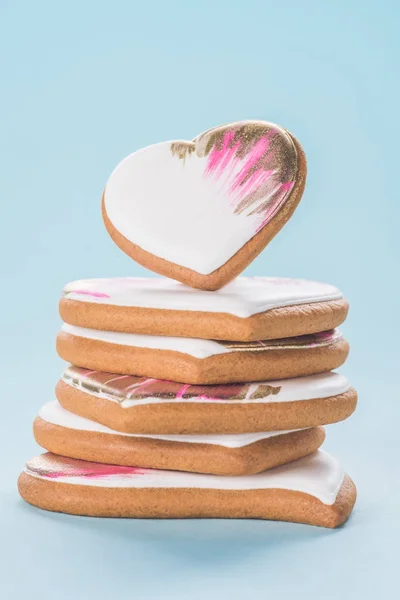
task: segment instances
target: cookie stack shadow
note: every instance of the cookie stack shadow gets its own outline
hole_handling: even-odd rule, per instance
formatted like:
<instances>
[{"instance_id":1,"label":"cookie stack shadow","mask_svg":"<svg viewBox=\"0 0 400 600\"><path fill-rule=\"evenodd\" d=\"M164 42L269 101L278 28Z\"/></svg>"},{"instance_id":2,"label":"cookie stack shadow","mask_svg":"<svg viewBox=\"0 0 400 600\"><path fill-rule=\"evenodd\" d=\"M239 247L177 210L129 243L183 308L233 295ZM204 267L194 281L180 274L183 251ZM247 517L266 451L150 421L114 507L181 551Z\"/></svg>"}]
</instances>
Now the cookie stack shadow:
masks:
<instances>
[{"instance_id":1,"label":"cookie stack shadow","mask_svg":"<svg viewBox=\"0 0 400 600\"><path fill-rule=\"evenodd\" d=\"M357 394L344 376L335 371L346 359L349 345L337 328L347 316L348 304L335 286L302 280L281 278L239 277L217 292L197 290L165 278L123 278L76 281L66 286L59 304L64 324L57 338L57 352L69 364L56 387L56 400L42 407L34 423L35 440L48 452L29 461L19 479L19 490L25 501L44 509L80 515L157 518L205 517L262 518L334 527L344 522L351 512L356 498L355 486L336 459L320 449L325 439L325 426L348 418L356 408Z\"/></svg>"}]
</instances>

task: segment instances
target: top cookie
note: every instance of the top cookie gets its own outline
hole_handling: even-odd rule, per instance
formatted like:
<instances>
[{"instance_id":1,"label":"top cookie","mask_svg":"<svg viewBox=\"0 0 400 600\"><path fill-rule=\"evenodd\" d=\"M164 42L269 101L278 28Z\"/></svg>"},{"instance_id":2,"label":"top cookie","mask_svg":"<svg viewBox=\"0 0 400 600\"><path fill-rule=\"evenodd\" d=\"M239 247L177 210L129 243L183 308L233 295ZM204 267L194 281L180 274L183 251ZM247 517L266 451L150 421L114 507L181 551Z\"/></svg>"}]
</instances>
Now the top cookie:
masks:
<instances>
[{"instance_id":1,"label":"top cookie","mask_svg":"<svg viewBox=\"0 0 400 600\"><path fill-rule=\"evenodd\" d=\"M261 121L244 121L213 128L201 134L192 141L168 141L149 146L131 154L118 165L109 178L103 194L103 217L107 230L117 245L137 262L154 271L195 287L210 290L218 289L234 278L254 259L290 218L300 200L304 188L306 175L306 160L300 145L291 134L279 126Z\"/></svg>"}]
</instances>

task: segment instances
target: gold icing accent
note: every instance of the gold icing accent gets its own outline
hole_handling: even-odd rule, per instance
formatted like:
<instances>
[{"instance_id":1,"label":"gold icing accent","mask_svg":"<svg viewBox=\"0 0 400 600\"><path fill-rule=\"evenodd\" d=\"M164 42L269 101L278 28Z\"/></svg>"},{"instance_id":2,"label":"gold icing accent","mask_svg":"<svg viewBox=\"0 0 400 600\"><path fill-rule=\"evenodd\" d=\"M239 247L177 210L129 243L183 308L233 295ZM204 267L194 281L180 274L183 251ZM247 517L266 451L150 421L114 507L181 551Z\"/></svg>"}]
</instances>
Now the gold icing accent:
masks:
<instances>
[{"instance_id":1,"label":"gold icing accent","mask_svg":"<svg viewBox=\"0 0 400 600\"><path fill-rule=\"evenodd\" d=\"M251 395L249 399L252 400L265 398L271 395L278 395L281 389L281 386L273 386L266 384L260 384L257 388Z\"/></svg>"},{"instance_id":2,"label":"gold icing accent","mask_svg":"<svg viewBox=\"0 0 400 600\"><path fill-rule=\"evenodd\" d=\"M98 393L102 393L109 394L114 396L119 397L119 395L115 389L110 389L98 382L94 382L86 381L83 380L81 383L82 387L86 390Z\"/></svg>"},{"instance_id":3,"label":"gold icing accent","mask_svg":"<svg viewBox=\"0 0 400 600\"><path fill-rule=\"evenodd\" d=\"M195 144L192 142L172 142L170 148L173 156L178 156L179 159L182 159L185 165L186 157L191 155L195 150Z\"/></svg>"},{"instance_id":4,"label":"gold icing accent","mask_svg":"<svg viewBox=\"0 0 400 600\"><path fill-rule=\"evenodd\" d=\"M237 157L243 159L251 150L254 146L261 138L265 134L272 129L271 125L261 122L237 122L212 129L200 135L196 140L196 149L198 156L207 156L215 146L217 150L222 149L223 142L226 132L234 132L234 136L229 145L230 149L240 142L240 146L236 152Z\"/></svg>"},{"instance_id":5,"label":"gold icing accent","mask_svg":"<svg viewBox=\"0 0 400 600\"><path fill-rule=\"evenodd\" d=\"M180 383L130 376L126 378L126 385L121 389L100 381L113 375L111 374L97 371L86 375L86 370L71 366L64 371L62 379L74 387L96 395L104 394L112 398L120 403L129 398L139 400L149 397L164 400L183 401L191 398L204 397L205 401L220 400L244 400L252 384L240 383L217 385L194 385L186 386ZM182 388L187 388L183 392ZM178 395L182 392L182 397Z\"/></svg>"},{"instance_id":6,"label":"gold icing accent","mask_svg":"<svg viewBox=\"0 0 400 600\"><path fill-rule=\"evenodd\" d=\"M234 384L205 385L201 386L197 385L190 386L187 391L183 394L183 398L190 398L201 397L214 398L226 400L244 400L250 387L250 384L244 383L232 383Z\"/></svg>"},{"instance_id":7,"label":"gold icing accent","mask_svg":"<svg viewBox=\"0 0 400 600\"><path fill-rule=\"evenodd\" d=\"M227 348L234 351L248 351L257 352L270 350L276 348L282 349L318 347L329 345L335 342L342 337L342 333L338 330L332 330L334 331L323 332L314 334L310 334L289 338L285 338L273 340L246 342L240 342L218 341L216 342Z\"/></svg>"},{"instance_id":8,"label":"gold icing accent","mask_svg":"<svg viewBox=\"0 0 400 600\"><path fill-rule=\"evenodd\" d=\"M161 393L155 392L157 393L145 394L136 394L132 397L135 399L143 399L147 397L151 396L151 398L164 399L176 399L176 394L170 393Z\"/></svg>"},{"instance_id":9,"label":"gold icing accent","mask_svg":"<svg viewBox=\"0 0 400 600\"><path fill-rule=\"evenodd\" d=\"M266 343L260 344L260 342L231 342L218 340L217 344L218 343L226 348L230 350L239 351L263 351L267 349Z\"/></svg>"}]
</instances>

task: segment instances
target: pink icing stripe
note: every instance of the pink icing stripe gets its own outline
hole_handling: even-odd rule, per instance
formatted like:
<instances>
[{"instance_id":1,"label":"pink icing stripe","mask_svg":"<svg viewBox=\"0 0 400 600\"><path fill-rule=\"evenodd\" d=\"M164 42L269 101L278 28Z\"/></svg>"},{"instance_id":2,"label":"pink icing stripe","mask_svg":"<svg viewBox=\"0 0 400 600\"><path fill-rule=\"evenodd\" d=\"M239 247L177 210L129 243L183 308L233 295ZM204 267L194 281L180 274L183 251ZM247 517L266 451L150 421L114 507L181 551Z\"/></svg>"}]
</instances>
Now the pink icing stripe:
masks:
<instances>
[{"instance_id":1,"label":"pink icing stripe","mask_svg":"<svg viewBox=\"0 0 400 600\"><path fill-rule=\"evenodd\" d=\"M183 397L183 396L190 387L190 384L184 384L179 390L176 395L176 399L179 399Z\"/></svg>"},{"instance_id":2,"label":"pink icing stripe","mask_svg":"<svg viewBox=\"0 0 400 600\"><path fill-rule=\"evenodd\" d=\"M81 295L87 295L99 298L110 298L109 294L104 293L87 290L79 289L81 290L72 290L66 293L71 293Z\"/></svg>"},{"instance_id":3,"label":"pink icing stripe","mask_svg":"<svg viewBox=\"0 0 400 600\"><path fill-rule=\"evenodd\" d=\"M234 154L229 147L230 142L233 140L235 133L234 131L228 132L225 133L221 149L213 148L209 155L206 169L205 174L207 175L216 170L221 171L222 169L221 164L227 165ZM229 158L226 156L228 154Z\"/></svg>"},{"instance_id":4,"label":"pink icing stripe","mask_svg":"<svg viewBox=\"0 0 400 600\"><path fill-rule=\"evenodd\" d=\"M39 474L48 478L55 479L59 477L70 476L80 476L88 478L97 477L106 477L114 475L142 475L149 471L141 468L111 465L61 457L55 455L51 453L47 453L36 457L27 463L27 470Z\"/></svg>"},{"instance_id":5,"label":"pink icing stripe","mask_svg":"<svg viewBox=\"0 0 400 600\"><path fill-rule=\"evenodd\" d=\"M117 381L125 378L129 378L131 376L127 375L121 375L123 376L114 377L108 380L102 384L104 386L114 381Z\"/></svg>"},{"instance_id":6,"label":"pink icing stripe","mask_svg":"<svg viewBox=\"0 0 400 600\"><path fill-rule=\"evenodd\" d=\"M290 191L294 185L294 182L292 181L290 182L282 183L280 189L286 192Z\"/></svg>"},{"instance_id":7,"label":"pink icing stripe","mask_svg":"<svg viewBox=\"0 0 400 600\"><path fill-rule=\"evenodd\" d=\"M221 173L222 173L233 159L234 159L236 151L238 150L240 146L240 142L239 142L231 148L226 151L224 156L222 156L218 170L220 174Z\"/></svg>"},{"instance_id":8,"label":"pink icing stripe","mask_svg":"<svg viewBox=\"0 0 400 600\"><path fill-rule=\"evenodd\" d=\"M130 389L128 388L133 387L133 389L130 393L126 395L126 399L128 399L132 397L138 389L140 389L147 386L151 383L158 380L154 379L148 379L138 385L139 384L134 384L125 389Z\"/></svg>"},{"instance_id":9,"label":"pink icing stripe","mask_svg":"<svg viewBox=\"0 0 400 600\"><path fill-rule=\"evenodd\" d=\"M249 172L256 164L267 150L270 144L270 142L275 132L271 131L266 135L261 138L254 146L249 154L246 162L240 171L236 175L231 187L230 191L236 191L239 186L241 186L245 178Z\"/></svg>"}]
</instances>

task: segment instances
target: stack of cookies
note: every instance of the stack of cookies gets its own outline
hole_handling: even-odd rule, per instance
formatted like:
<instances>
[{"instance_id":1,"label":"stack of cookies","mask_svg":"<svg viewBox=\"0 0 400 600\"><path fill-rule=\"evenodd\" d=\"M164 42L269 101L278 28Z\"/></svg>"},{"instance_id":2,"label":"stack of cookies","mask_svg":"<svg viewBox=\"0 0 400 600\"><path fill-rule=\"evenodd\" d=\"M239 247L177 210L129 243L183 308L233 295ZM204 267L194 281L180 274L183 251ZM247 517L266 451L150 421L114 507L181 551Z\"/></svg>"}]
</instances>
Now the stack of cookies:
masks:
<instances>
[{"instance_id":1,"label":"stack of cookies","mask_svg":"<svg viewBox=\"0 0 400 600\"><path fill-rule=\"evenodd\" d=\"M334 527L345 521L355 504L356 488L334 457L319 449L325 438L324 426L348 418L356 408L357 394L343 375L333 371L347 358L348 345L337 327L346 319L348 304L339 290L332 285L291 278L238 276L289 219L303 194L306 171L304 154L296 139L281 127L263 122L248 121L215 128L196 137L193 142L165 142L139 150L120 163L109 178L103 197L103 219L113 240L133 259L165 277L79 280L65 286L59 309L64 323L57 339L57 352L69 365L56 386L56 400L42 407L34 423L34 438L48 452L29 461L19 479L19 491L25 500L44 509L82 515L132 517L225 517L274 519Z\"/></svg>"}]
</instances>

